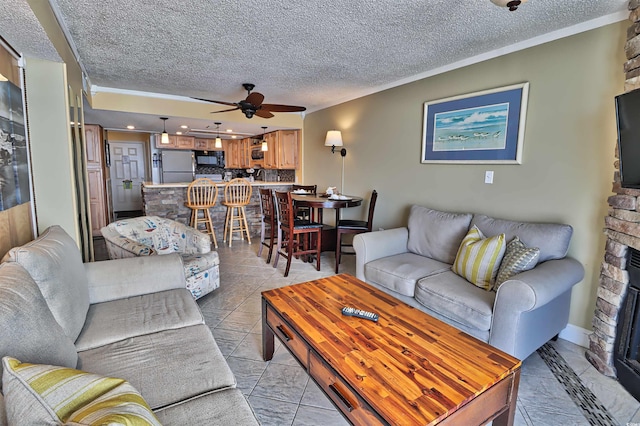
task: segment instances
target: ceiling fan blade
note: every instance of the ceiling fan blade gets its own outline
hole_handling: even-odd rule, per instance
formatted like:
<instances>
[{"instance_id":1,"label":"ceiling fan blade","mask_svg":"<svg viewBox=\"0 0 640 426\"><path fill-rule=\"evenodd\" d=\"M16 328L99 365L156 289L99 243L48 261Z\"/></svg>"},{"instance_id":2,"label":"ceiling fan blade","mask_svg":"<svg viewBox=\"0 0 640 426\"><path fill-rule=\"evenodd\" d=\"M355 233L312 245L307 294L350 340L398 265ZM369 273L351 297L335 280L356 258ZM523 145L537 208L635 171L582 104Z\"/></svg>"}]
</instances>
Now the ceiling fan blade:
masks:
<instances>
[{"instance_id":1,"label":"ceiling fan blade","mask_svg":"<svg viewBox=\"0 0 640 426\"><path fill-rule=\"evenodd\" d=\"M268 111L262 109L258 109L254 114L255 115L264 118L270 118L274 117L274 115Z\"/></svg>"},{"instance_id":2,"label":"ceiling fan blade","mask_svg":"<svg viewBox=\"0 0 640 426\"><path fill-rule=\"evenodd\" d=\"M256 92L254 92L249 94L245 100L245 102L247 102L257 107L261 105L264 100L264 95L260 93Z\"/></svg>"},{"instance_id":3,"label":"ceiling fan blade","mask_svg":"<svg viewBox=\"0 0 640 426\"><path fill-rule=\"evenodd\" d=\"M202 98L198 98L192 97L192 99L194 99L207 102L233 106L237 106L237 104L235 103L223 101L211 100Z\"/></svg>"},{"instance_id":4,"label":"ceiling fan blade","mask_svg":"<svg viewBox=\"0 0 640 426\"><path fill-rule=\"evenodd\" d=\"M235 108L228 109L217 111L213 111L210 113L221 113L225 112L234 111L240 109L239 107L235 107Z\"/></svg>"},{"instance_id":5,"label":"ceiling fan blade","mask_svg":"<svg viewBox=\"0 0 640 426\"><path fill-rule=\"evenodd\" d=\"M286 105L272 104L263 104L262 106L261 104L261 109L274 112L299 112L304 111L307 109L305 107L297 106Z\"/></svg>"}]
</instances>

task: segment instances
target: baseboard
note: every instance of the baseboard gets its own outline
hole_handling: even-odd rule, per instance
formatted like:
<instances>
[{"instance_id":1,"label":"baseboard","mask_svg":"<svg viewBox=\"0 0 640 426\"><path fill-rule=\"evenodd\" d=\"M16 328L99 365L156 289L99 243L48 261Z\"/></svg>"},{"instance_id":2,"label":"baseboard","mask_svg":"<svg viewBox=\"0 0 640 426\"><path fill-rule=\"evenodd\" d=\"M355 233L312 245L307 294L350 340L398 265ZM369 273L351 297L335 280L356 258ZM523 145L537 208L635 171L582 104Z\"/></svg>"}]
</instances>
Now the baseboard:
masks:
<instances>
[{"instance_id":1,"label":"baseboard","mask_svg":"<svg viewBox=\"0 0 640 426\"><path fill-rule=\"evenodd\" d=\"M588 330L571 324L568 324L566 328L559 333L559 337L563 339L583 347L588 348L589 346L589 335L592 334L592 330Z\"/></svg>"}]
</instances>

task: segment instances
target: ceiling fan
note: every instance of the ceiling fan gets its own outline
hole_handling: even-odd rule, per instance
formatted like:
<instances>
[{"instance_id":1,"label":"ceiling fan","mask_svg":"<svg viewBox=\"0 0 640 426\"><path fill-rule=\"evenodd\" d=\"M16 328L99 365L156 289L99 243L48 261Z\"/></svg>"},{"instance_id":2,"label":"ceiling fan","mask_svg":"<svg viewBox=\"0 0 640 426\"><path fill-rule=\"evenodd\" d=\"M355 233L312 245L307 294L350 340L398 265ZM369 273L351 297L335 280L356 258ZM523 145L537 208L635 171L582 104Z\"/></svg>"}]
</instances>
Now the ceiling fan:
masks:
<instances>
[{"instance_id":1,"label":"ceiling fan","mask_svg":"<svg viewBox=\"0 0 640 426\"><path fill-rule=\"evenodd\" d=\"M254 84L248 83L244 83L243 88L248 91L248 95L245 99L238 102L229 102L205 99L201 98L193 98L203 101L233 106L234 108L218 111L214 111L211 113L219 113L232 111L240 109L245 116L250 119L255 115L264 118L271 118L275 116L271 112L298 112L305 111L306 107L274 104L263 104L264 96L263 94L256 92L251 93L255 86Z\"/></svg>"}]
</instances>

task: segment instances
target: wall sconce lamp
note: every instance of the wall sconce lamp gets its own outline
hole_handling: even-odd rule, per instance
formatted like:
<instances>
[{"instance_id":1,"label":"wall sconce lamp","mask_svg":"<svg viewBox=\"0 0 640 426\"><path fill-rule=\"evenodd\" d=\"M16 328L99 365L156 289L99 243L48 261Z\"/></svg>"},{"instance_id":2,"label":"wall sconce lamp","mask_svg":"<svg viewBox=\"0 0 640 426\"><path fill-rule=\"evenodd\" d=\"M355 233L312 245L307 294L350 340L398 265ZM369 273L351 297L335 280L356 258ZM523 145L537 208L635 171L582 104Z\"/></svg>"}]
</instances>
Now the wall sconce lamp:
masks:
<instances>
[{"instance_id":1,"label":"wall sconce lamp","mask_svg":"<svg viewBox=\"0 0 640 426\"><path fill-rule=\"evenodd\" d=\"M213 124L216 124L217 128L217 135L215 139L215 143L214 146L217 150L218 149L222 148L222 141L219 135L219 128L222 123L220 122L216 122Z\"/></svg>"},{"instance_id":2,"label":"wall sconce lamp","mask_svg":"<svg viewBox=\"0 0 640 426\"><path fill-rule=\"evenodd\" d=\"M508 7L510 11L515 11L521 3L524 3L528 0L489 0L493 3L498 6L503 7Z\"/></svg>"},{"instance_id":3,"label":"wall sconce lamp","mask_svg":"<svg viewBox=\"0 0 640 426\"><path fill-rule=\"evenodd\" d=\"M261 144L261 151L266 152L268 151L268 144L265 139L265 133L267 128L266 126L262 126L263 132Z\"/></svg>"},{"instance_id":4,"label":"wall sconce lamp","mask_svg":"<svg viewBox=\"0 0 640 426\"><path fill-rule=\"evenodd\" d=\"M161 144L169 144L169 136L166 130L166 120L168 120L168 117L160 117L161 120L163 120L163 131L161 135Z\"/></svg>"},{"instance_id":5,"label":"wall sconce lamp","mask_svg":"<svg viewBox=\"0 0 640 426\"><path fill-rule=\"evenodd\" d=\"M341 131L337 130L331 130L327 132L325 141L324 145L333 147L331 150L332 154L335 153L335 148L343 146L342 136L341 135ZM341 156L344 157L346 156L346 149L342 148L340 151Z\"/></svg>"}]
</instances>

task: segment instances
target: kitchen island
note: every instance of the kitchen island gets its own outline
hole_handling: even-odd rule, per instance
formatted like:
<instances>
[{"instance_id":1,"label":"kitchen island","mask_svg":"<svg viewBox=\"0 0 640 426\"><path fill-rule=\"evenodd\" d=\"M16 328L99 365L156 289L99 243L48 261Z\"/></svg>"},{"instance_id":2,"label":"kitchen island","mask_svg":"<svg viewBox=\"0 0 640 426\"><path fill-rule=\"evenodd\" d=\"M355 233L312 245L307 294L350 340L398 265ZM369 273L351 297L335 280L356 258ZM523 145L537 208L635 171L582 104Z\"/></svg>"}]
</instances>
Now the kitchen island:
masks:
<instances>
[{"instance_id":1,"label":"kitchen island","mask_svg":"<svg viewBox=\"0 0 640 426\"><path fill-rule=\"evenodd\" d=\"M145 182L142 186L142 194L144 214L150 216L157 216L174 220L189 225L192 210L184 205L187 198L187 188L190 182L160 184ZM249 203L245 209L251 237L260 236L261 220L259 188L267 188L282 191L289 191L294 182L277 182L255 181L252 184L252 195ZM221 244L224 227L224 223L226 215L226 207L221 204L224 199L224 187L227 182L218 182L218 198L214 207L210 211L217 238Z\"/></svg>"}]
</instances>

